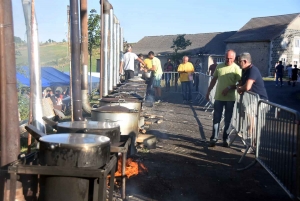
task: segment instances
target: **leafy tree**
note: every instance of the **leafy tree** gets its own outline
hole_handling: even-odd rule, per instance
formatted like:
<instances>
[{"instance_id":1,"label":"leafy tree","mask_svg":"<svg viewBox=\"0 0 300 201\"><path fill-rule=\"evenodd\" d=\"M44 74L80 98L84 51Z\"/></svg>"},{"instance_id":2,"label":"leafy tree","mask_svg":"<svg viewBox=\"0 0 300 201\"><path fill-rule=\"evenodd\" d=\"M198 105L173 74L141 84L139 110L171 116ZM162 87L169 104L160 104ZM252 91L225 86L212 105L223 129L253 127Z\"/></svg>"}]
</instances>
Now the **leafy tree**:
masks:
<instances>
[{"instance_id":1,"label":"leafy tree","mask_svg":"<svg viewBox=\"0 0 300 201\"><path fill-rule=\"evenodd\" d=\"M67 41L64 39L61 41L64 43Z\"/></svg>"},{"instance_id":2,"label":"leafy tree","mask_svg":"<svg viewBox=\"0 0 300 201\"><path fill-rule=\"evenodd\" d=\"M185 38L185 34L181 34L183 35L179 35L175 38L177 39L173 39L173 45L170 47L174 50L174 54L173 52L172 58L174 61L181 58L185 53L180 53L179 55L178 51L181 50L185 50L186 48L187 47L191 45L192 43L191 44L190 40L186 40Z\"/></svg>"},{"instance_id":3,"label":"leafy tree","mask_svg":"<svg viewBox=\"0 0 300 201\"><path fill-rule=\"evenodd\" d=\"M90 58L90 71L91 73L92 60L93 50L98 47L100 46L100 39L101 35L100 30L100 16L95 9L92 9L90 12L88 20L88 50Z\"/></svg>"}]
</instances>

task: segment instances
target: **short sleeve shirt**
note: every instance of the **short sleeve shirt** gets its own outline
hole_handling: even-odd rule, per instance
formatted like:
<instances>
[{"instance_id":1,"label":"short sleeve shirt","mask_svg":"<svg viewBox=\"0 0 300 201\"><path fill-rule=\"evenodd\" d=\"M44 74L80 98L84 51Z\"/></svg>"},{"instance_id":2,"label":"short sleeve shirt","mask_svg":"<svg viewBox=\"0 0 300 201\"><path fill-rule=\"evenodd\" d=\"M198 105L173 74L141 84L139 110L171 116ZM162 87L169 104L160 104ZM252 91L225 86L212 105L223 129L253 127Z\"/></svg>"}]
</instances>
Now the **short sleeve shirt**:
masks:
<instances>
[{"instance_id":1,"label":"short sleeve shirt","mask_svg":"<svg viewBox=\"0 0 300 201\"><path fill-rule=\"evenodd\" d=\"M128 52L124 54L121 60L123 63L123 69L126 70L130 70L134 71L134 62L138 57L135 53L129 52Z\"/></svg>"},{"instance_id":2,"label":"short sleeve shirt","mask_svg":"<svg viewBox=\"0 0 300 201\"><path fill-rule=\"evenodd\" d=\"M278 65L275 67L277 71L277 74L283 74L284 66L279 64L280 65Z\"/></svg>"},{"instance_id":3,"label":"short sleeve shirt","mask_svg":"<svg viewBox=\"0 0 300 201\"><path fill-rule=\"evenodd\" d=\"M254 80L254 82L250 90L249 91L256 93L260 96L261 100L262 99L268 100L268 96L264 85L264 81L263 81L262 77L258 68L252 65L252 67L250 67L247 69L242 71L242 85L244 85L249 79Z\"/></svg>"},{"instance_id":4,"label":"short sleeve shirt","mask_svg":"<svg viewBox=\"0 0 300 201\"><path fill-rule=\"evenodd\" d=\"M183 82L190 81L188 72L193 73L194 71L194 67L192 63L190 62L188 62L184 64L183 63L179 65L177 71L184 71L188 73L180 73L180 82Z\"/></svg>"},{"instance_id":5,"label":"short sleeve shirt","mask_svg":"<svg viewBox=\"0 0 300 201\"><path fill-rule=\"evenodd\" d=\"M217 66L213 76L218 78L217 86L216 87L215 100L224 101L235 101L235 90L229 90L228 94L225 97L222 93L222 92L226 87L237 84L237 82L241 80L241 70L239 66L237 64L233 63L232 65L228 66L224 63L222 63L218 65Z\"/></svg>"},{"instance_id":6,"label":"short sleeve shirt","mask_svg":"<svg viewBox=\"0 0 300 201\"><path fill-rule=\"evenodd\" d=\"M152 60L152 65L156 66L156 69L154 73L154 76L162 75L163 73L161 66L161 61L156 57L155 56Z\"/></svg>"},{"instance_id":7,"label":"short sleeve shirt","mask_svg":"<svg viewBox=\"0 0 300 201\"><path fill-rule=\"evenodd\" d=\"M149 69L153 68L152 67L152 60L148 58L144 59L144 61L145 65L146 63L146 68Z\"/></svg>"}]
</instances>

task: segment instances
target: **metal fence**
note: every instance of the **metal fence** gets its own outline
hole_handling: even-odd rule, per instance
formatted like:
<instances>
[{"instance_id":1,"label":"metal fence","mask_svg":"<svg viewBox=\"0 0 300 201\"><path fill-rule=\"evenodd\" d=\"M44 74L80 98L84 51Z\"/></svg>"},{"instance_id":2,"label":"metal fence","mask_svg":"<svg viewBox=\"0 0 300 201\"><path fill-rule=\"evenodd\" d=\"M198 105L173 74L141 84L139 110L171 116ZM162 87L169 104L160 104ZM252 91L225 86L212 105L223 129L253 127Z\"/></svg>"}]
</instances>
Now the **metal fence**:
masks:
<instances>
[{"instance_id":1,"label":"metal fence","mask_svg":"<svg viewBox=\"0 0 300 201\"><path fill-rule=\"evenodd\" d=\"M162 88L164 92L171 93L180 93L182 92L180 79L179 78L179 73L177 72L163 72L161 83Z\"/></svg>"},{"instance_id":2,"label":"metal fence","mask_svg":"<svg viewBox=\"0 0 300 201\"><path fill-rule=\"evenodd\" d=\"M294 110L277 104L262 100L260 100L258 104L257 130L256 159L278 183L293 200L300 200L300 146L299 123L300 117L298 112Z\"/></svg>"},{"instance_id":3,"label":"metal fence","mask_svg":"<svg viewBox=\"0 0 300 201\"><path fill-rule=\"evenodd\" d=\"M240 170L246 169L257 162L259 162L267 171L280 185L293 200L300 200L300 136L299 128L300 116L298 112L289 108L264 100L260 100L258 94L250 92L246 92L242 95L237 95L231 125L231 133L235 132L239 135L246 146L245 152L239 161L240 163L249 149L252 149L255 153L256 158L254 163ZM230 144L234 143L235 137Z\"/></svg>"}]
</instances>

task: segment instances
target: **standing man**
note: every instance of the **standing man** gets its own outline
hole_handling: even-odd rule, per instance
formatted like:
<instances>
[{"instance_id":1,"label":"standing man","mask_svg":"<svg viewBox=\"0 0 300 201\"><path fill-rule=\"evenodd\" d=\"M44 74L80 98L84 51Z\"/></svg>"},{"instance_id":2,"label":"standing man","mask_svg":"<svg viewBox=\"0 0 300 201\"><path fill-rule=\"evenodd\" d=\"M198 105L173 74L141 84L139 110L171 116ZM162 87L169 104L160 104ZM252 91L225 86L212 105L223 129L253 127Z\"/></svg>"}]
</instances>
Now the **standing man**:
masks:
<instances>
[{"instance_id":1,"label":"standing man","mask_svg":"<svg viewBox=\"0 0 300 201\"><path fill-rule=\"evenodd\" d=\"M207 72L208 75L213 76L214 74L214 72L217 66L217 60L215 59L213 59L213 64L211 65L210 66Z\"/></svg>"},{"instance_id":2,"label":"standing man","mask_svg":"<svg viewBox=\"0 0 300 201\"><path fill-rule=\"evenodd\" d=\"M188 56L184 56L182 60L182 62L179 66L177 70L180 75L180 79L182 87L183 104L184 103L188 102L192 103L192 83L193 79L194 67L192 63L188 62L189 59Z\"/></svg>"},{"instance_id":3,"label":"standing man","mask_svg":"<svg viewBox=\"0 0 300 201\"><path fill-rule=\"evenodd\" d=\"M275 67L276 77L276 86L278 86L278 79L280 79L280 85L282 88L283 83L282 81L284 69L284 66L282 65L282 61L279 61L279 64Z\"/></svg>"},{"instance_id":4,"label":"standing man","mask_svg":"<svg viewBox=\"0 0 300 201\"><path fill-rule=\"evenodd\" d=\"M149 64L146 64L147 70L148 70L152 71L153 75L153 87L155 91L156 101L159 102L161 101L161 78L163 73L160 60L156 57L155 58L154 53L155 52L151 51L148 53L148 57L152 62L152 66L149 66Z\"/></svg>"},{"instance_id":5,"label":"standing man","mask_svg":"<svg viewBox=\"0 0 300 201\"><path fill-rule=\"evenodd\" d=\"M131 45L127 45L126 48L126 52L122 57L120 67L120 74L123 74L125 70L125 81L134 77L134 72L135 68L134 61L137 60L141 63L145 65L145 63L134 53L132 53L132 49Z\"/></svg>"},{"instance_id":6,"label":"standing man","mask_svg":"<svg viewBox=\"0 0 300 201\"><path fill-rule=\"evenodd\" d=\"M209 100L210 93L218 80L216 88L215 96L213 122L213 128L212 135L210 139L209 147L214 147L218 139L221 117L222 119L223 108L225 108L225 121L224 119L225 125L223 135L223 146L228 148L228 136L227 131L229 127L233 113L233 109L235 101L235 94L236 84L241 78L241 70L239 66L234 62L235 60L236 54L234 50L227 50L225 57L225 63L218 64L217 66L210 84L206 95L206 99Z\"/></svg>"},{"instance_id":7,"label":"standing man","mask_svg":"<svg viewBox=\"0 0 300 201\"><path fill-rule=\"evenodd\" d=\"M240 85L237 89L237 93L242 94L247 91L250 91L255 93L259 95L260 99L268 100L268 96L265 88L263 79L258 68L252 64L252 61L250 53L245 52L240 55L239 58L238 62L242 70L241 87ZM257 113L256 109L257 105L249 103L251 104L246 106L244 106L245 113L248 115L249 123L251 125L247 125L248 129L248 136L249 134L251 140L255 140L253 134L255 131L255 117ZM250 147L247 152L248 153L254 153L254 151L252 147ZM243 153L247 150L243 149L241 150Z\"/></svg>"},{"instance_id":8,"label":"standing man","mask_svg":"<svg viewBox=\"0 0 300 201\"><path fill-rule=\"evenodd\" d=\"M172 76L171 72L172 72L174 67L172 63L170 58L166 61L168 62L164 64L164 72L166 72L164 78L165 76L166 87L166 91L169 91L170 90L170 86L171 74Z\"/></svg>"}]
</instances>

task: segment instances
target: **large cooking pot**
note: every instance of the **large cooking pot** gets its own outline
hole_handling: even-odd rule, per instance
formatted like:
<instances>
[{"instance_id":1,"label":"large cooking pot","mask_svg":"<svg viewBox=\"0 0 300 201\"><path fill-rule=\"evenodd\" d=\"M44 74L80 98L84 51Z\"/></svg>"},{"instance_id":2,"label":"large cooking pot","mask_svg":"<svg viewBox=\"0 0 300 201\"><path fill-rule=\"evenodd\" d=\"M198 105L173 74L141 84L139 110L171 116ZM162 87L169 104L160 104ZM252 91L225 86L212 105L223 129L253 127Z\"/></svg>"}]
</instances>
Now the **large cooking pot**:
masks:
<instances>
[{"instance_id":1,"label":"large cooking pot","mask_svg":"<svg viewBox=\"0 0 300 201\"><path fill-rule=\"evenodd\" d=\"M138 99L130 98L126 98L122 99L118 98L101 98L103 99L99 99L100 107L103 106L113 106L118 105L123 106L129 109L141 111L142 103L142 101Z\"/></svg>"},{"instance_id":2,"label":"large cooking pot","mask_svg":"<svg viewBox=\"0 0 300 201\"><path fill-rule=\"evenodd\" d=\"M124 85L120 87L116 90L119 92L123 92L138 91L145 91L147 90L147 86L136 86Z\"/></svg>"},{"instance_id":3,"label":"large cooking pot","mask_svg":"<svg viewBox=\"0 0 300 201\"><path fill-rule=\"evenodd\" d=\"M145 96L146 96L146 92L138 91L133 92L131 91L132 92L127 92L113 93L106 96L108 98L114 98L125 99L130 98L135 99L144 100Z\"/></svg>"},{"instance_id":4,"label":"large cooking pot","mask_svg":"<svg viewBox=\"0 0 300 201\"><path fill-rule=\"evenodd\" d=\"M77 167L88 167L99 168L105 165L109 161L110 155L110 139L105 136L101 136L93 134L64 133L62 134L48 135L44 136L39 139L40 143L40 164L43 165L54 166Z\"/></svg>"},{"instance_id":5,"label":"large cooking pot","mask_svg":"<svg viewBox=\"0 0 300 201\"><path fill-rule=\"evenodd\" d=\"M36 140L40 142L39 151L39 161L40 165L56 166L75 167L84 167L99 168L107 164L110 158L110 140L108 137L91 134L67 133L58 134L50 135L46 135L38 130L32 125L29 125L24 127Z\"/></svg>"},{"instance_id":6,"label":"large cooking pot","mask_svg":"<svg viewBox=\"0 0 300 201\"><path fill-rule=\"evenodd\" d=\"M62 122L57 124L57 133L86 133L95 134L103 136L110 138L111 143L116 143L120 141L120 125L114 122L110 122L88 121L75 121L73 122Z\"/></svg>"},{"instance_id":7,"label":"large cooking pot","mask_svg":"<svg viewBox=\"0 0 300 201\"><path fill-rule=\"evenodd\" d=\"M139 83L131 82L129 82L119 87L136 87L143 88L147 87L147 84Z\"/></svg>"},{"instance_id":8,"label":"large cooking pot","mask_svg":"<svg viewBox=\"0 0 300 201\"><path fill-rule=\"evenodd\" d=\"M103 106L96 109L92 109L91 113L91 117L93 121L105 121L109 120L112 121L117 122L120 126L121 135L130 135L130 136L132 140L131 145L131 154L135 153L136 151L135 145L137 134L138 136L138 123L140 115L138 110L132 110L122 106L117 105L115 106Z\"/></svg>"}]
</instances>

